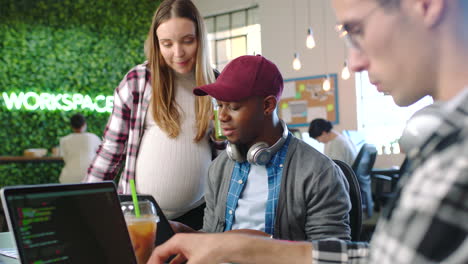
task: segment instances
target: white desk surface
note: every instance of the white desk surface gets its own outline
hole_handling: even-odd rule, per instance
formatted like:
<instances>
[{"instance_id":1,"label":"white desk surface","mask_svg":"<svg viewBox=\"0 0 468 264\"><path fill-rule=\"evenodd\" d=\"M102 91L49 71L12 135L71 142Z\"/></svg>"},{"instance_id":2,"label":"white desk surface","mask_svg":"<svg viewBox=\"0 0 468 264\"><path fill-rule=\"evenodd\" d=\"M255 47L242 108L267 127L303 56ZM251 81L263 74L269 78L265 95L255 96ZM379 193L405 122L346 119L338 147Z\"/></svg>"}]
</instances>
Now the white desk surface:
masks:
<instances>
[{"instance_id":1,"label":"white desk surface","mask_svg":"<svg viewBox=\"0 0 468 264\"><path fill-rule=\"evenodd\" d=\"M0 248L14 248L15 246L13 243L13 241L10 232L1 232L0 235ZM3 255L0 255L0 264L18 264L20 263L18 259L14 259Z\"/></svg>"}]
</instances>

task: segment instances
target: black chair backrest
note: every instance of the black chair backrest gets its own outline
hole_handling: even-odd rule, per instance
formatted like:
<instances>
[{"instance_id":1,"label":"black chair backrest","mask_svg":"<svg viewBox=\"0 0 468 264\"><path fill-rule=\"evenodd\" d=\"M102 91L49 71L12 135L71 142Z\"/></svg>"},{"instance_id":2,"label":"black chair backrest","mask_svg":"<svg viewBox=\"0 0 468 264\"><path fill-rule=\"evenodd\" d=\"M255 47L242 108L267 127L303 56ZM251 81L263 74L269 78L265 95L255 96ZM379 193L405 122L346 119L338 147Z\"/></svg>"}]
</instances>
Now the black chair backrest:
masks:
<instances>
[{"instance_id":1,"label":"black chair backrest","mask_svg":"<svg viewBox=\"0 0 468 264\"><path fill-rule=\"evenodd\" d=\"M349 214L350 220L351 233L351 237L352 241L359 241L361 232L362 224L362 214L361 195L359 183L356 176L354 172L349 165L342 161L338 160L333 161L339 166L347 180L349 185L349 193L352 206L351 210Z\"/></svg>"},{"instance_id":2,"label":"black chair backrest","mask_svg":"<svg viewBox=\"0 0 468 264\"><path fill-rule=\"evenodd\" d=\"M399 175L400 177L408 170L410 166L410 162L408 158L406 157L400 166L399 171Z\"/></svg>"},{"instance_id":3,"label":"black chair backrest","mask_svg":"<svg viewBox=\"0 0 468 264\"><path fill-rule=\"evenodd\" d=\"M373 169L372 174L372 192L374 199L374 207L375 211L379 211L386 206L389 201L394 198L397 194L398 183L409 168L411 164L407 156L398 169L393 168L385 169Z\"/></svg>"},{"instance_id":4,"label":"black chair backrest","mask_svg":"<svg viewBox=\"0 0 468 264\"><path fill-rule=\"evenodd\" d=\"M365 143L361 148L352 166L353 171L359 176L360 175L370 175L376 159L377 155L377 151L375 147L375 146Z\"/></svg>"},{"instance_id":5,"label":"black chair backrest","mask_svg":"<svg viewBox=\"0 0 468 264\"><path fill-rule=\"evenodd\" d=\"M359 183L361 190L362 205L364 210L366 211L366 218L370 218L373 213L374 202L373 204L371 185L371 179L372 169L374 165L377 155L377 151L374 145L365 143L361 148L352 166L353 171L354 171Z\"/></svg>"}]
</instances>

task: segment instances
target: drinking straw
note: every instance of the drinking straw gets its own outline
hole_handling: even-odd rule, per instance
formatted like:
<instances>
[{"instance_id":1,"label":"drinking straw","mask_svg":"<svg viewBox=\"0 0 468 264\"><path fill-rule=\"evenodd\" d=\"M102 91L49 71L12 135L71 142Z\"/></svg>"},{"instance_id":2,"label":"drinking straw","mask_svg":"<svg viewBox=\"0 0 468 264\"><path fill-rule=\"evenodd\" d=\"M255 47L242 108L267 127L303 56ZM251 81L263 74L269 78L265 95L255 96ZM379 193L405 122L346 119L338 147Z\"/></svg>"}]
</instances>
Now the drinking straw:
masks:
<instances>
[{"instance_id":1,"label":"drinking straw","mask_svg":"<svg viewBox=\"0 0 468 264\"><path fill-rule=\"evenodd\" d=\"M134 179L131 179L130 182L131 191L132 199L134 206L135 215L137 218L140 217L140 210L137 195L136 190L135 183Z\"/></svg>"}]
</instances>

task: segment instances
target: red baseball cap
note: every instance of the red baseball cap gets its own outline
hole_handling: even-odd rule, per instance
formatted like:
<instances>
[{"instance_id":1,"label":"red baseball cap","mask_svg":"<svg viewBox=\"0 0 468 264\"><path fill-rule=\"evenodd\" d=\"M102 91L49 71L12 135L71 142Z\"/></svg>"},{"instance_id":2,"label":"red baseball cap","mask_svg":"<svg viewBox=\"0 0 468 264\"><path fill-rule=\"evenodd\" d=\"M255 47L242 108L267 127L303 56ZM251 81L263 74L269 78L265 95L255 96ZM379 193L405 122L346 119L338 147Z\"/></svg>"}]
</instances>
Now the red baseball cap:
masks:
<instances>
[{"instance_id":1,"label":"red baseball cap","mask_svg":"<svg viewBox=\"0 0 468 264\"><path fill-rule=\"evenodd\" d=\"M265 96L274 95L278 101L283 89L283 79L281 74L275 64L260 55L253 56L251 55L244 55L233 60L227 65L214 83L194 88L193 93L198 96L202 96L209 95L220 101L231 102L236 102L254 96Z\"/></svg>"}]
</instances>

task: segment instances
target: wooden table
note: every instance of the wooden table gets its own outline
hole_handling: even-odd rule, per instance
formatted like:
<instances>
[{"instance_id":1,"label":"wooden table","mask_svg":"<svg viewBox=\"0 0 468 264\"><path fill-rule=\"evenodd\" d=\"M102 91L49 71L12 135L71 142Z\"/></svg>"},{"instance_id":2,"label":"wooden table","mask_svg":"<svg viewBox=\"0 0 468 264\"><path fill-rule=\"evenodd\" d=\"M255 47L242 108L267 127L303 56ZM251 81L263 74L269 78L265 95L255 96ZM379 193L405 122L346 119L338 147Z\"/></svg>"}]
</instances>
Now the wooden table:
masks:
<instances>
[{"instance_id":1,"label":"wooden table","mask_svg":"<svg viewBox=\"0 0 468 264\"><path fill-rule=\"evenodd\" d=\"M37 157L17 156L0 156L0 164L19 163L62 163L64 162L62 157L53 157L49 156L43 157Z\"/></svg>"}]
</instances>

